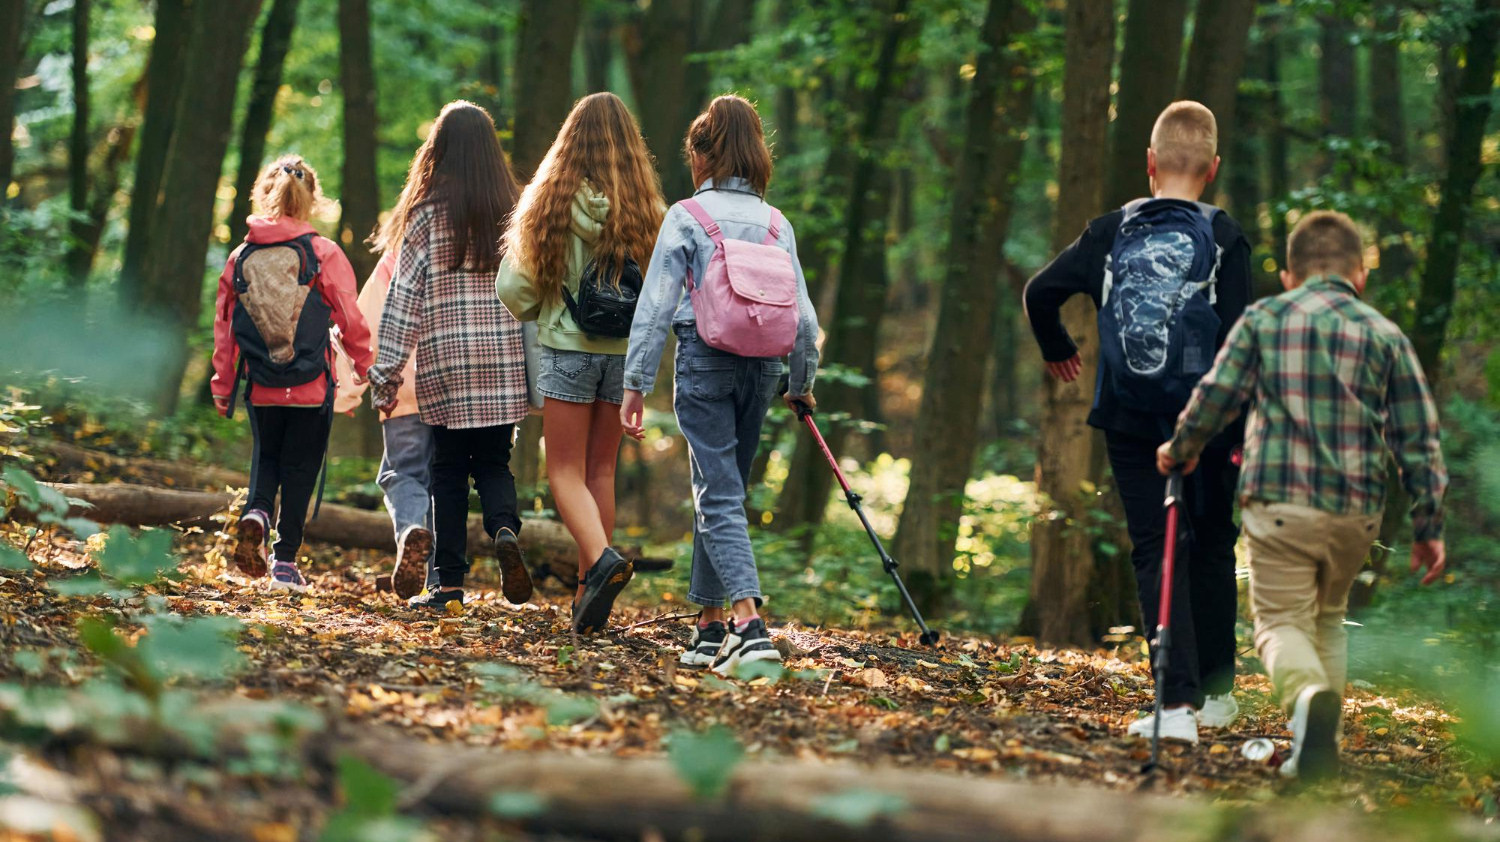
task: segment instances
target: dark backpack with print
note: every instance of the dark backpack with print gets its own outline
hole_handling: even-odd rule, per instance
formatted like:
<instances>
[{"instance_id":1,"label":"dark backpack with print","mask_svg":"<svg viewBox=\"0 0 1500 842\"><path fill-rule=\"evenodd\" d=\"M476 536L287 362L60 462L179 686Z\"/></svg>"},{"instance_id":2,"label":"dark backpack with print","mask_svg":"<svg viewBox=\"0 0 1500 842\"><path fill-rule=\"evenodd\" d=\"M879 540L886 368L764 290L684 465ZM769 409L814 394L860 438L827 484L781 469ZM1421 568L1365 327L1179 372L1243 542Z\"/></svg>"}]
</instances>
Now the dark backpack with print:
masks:
<instances>
[{"instance_id":1,"label":"dark backpack with print","mask_svg":"<svg viewBox=\"0 0 1500 842\"><path fill-rule=\"evenodd\" d=\"M564 284L562 291L565 304L575 323L588 335L612 338L628 338L643 282L639 265L627 256L616 283L609 280L597 261L590 261L580 277L578 297L574 297Z\"/></svg>"},{"instance_id":2,"label":"dark backpack with print","mask_svg":"<svg viewBox=\"0 0 1500 842\"><path fill-rule=\"evenodd\" d=\"M321 268L312 242L315 235L310 233L291 240L274 243L246 243L236 256L233 273L236 300L231 318L232 329L240 354L239 373L251 383L276 388L292 388L322 377L332 378L328 360L331 308L313 282Z\"/></svg>"}]
</instances>

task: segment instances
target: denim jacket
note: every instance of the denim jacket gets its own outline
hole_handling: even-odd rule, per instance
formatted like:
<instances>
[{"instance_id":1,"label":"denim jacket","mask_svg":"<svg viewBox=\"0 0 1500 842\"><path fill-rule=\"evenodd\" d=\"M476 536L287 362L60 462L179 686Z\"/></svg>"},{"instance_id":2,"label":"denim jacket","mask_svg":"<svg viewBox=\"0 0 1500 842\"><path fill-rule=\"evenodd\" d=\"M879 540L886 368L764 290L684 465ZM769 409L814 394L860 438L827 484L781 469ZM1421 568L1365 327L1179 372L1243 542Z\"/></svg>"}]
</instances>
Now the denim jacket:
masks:
<instances>
[{"instance_id":1,"label":"denim jacket","mask_svg":"<svg viewBox=\"0 0 1500 842\"><path fill-rule=\"evenodd\" d=\"M687 283L703 278L715 248L712 240L692 215L678 203L667 212L645 277L631 331L625 369L625 388L648 393L653 390L668 330L675 324L696 325ZM724 180L722 184L706 181L694 196L720 226L726 238L761 242L768 232L771 208L751 187L747 180L738 177ZM797 397L811 392L818 363L818 324L797 253L792 224L784 221L778 245L790 253L797 277L800 317L796 344L790 355L790 396Z\"/></svg>"}]
</instances>

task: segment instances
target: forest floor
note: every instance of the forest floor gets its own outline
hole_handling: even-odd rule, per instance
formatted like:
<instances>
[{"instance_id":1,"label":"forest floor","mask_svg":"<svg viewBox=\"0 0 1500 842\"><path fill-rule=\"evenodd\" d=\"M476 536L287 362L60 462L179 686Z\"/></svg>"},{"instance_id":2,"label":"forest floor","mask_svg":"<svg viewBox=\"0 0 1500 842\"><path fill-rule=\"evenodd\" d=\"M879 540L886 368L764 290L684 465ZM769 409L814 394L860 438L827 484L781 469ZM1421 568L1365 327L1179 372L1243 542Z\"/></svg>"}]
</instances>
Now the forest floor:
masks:
<instances>
[{"instance_id":1,"label":"forest floor","mask_svg":"<svg viewBox=\"0 0 1500 842\"><path fill-rule=\"evenodd\" d=\"M147 587L136 603L159 595L179 615L234 617L249 627L239 646L246 663L225 685L236 698L297 702L338 723L341 732L378 727L430 742L460 743L509 751L555 751L633 757L662 755L673 734L727 727L751 758L862 764L1202 797L1229 804L1253 804L1284 795L1376 813L1417 803L1480 816L1493 809L1500 785L1479 771L1453 737L1454 720L1422 696L1362 687L1347 700L1344 780L1298 796L1270 765L1242 757L1244 742L1264 736L1284 751L1290 736L1261 675L1241 675L1236 690L1244 715L1232 732L1206 732L1197 747L1169 744L1164 774L1142 779L1148 743L1124 736L1125 726L1151 706L1150 676L1137 639L1105 651L1042 649L1029 640L948 635L938 650L921 647L897 617L886 631L853 632L811 627L771 613L772 632L787 659L781 674L729 680L676 667L676 656L691 634L686 619L663 619L674 608L622 600L610 634L581 639L569 631L567 593L541 592L527 605L513 606L500 598L492 562L477 565L470 604L448 616L415 615L372 584L391 562L384 553L309 546L311 593L293 596L246 582L226 565L228 538L196 530L177 537L183 578ZM146 838L194 838L189 831L268 842L304 838L334 810L336 788L314 769L286 780L227 765L141 763L126 750L68 745L46 749L41 759L73 779L78 802L116 832L126 827ZM110 606L109 598L60 597L45 586L88 566L84 544L46 536L30 542L35 571L0 577L0 681L81 684L102 669L80 642L78 615ZM435 818L443 839L488 838L480 827ZM7 535L14 545L26 536L12 525ZM37 668L37 657L67 669Z\"/></svg>"}]
</instances>

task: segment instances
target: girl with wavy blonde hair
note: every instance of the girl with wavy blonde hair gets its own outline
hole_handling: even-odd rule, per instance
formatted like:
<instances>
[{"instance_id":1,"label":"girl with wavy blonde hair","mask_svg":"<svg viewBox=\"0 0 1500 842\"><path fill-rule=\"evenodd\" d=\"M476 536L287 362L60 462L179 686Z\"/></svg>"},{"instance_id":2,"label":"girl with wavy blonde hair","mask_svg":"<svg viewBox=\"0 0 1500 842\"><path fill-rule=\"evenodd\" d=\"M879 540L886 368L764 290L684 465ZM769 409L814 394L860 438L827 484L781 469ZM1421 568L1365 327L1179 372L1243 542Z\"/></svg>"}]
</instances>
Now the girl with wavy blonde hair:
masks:
<instances>
[{"instance_id":1,"label":"girl with wavy blonde hair","mask_svg":"<svg viewBox=\"0 0 1500 842\"><path fill-rule=\"evenodd\" d=\"M585 329L579 321L597 327L585 314L588 291L640 290L639 262L650 257L665 211L659 180L637 122L621 100L611 93L596 93L577 101L520 200L504 238L505 256L496 283L497 296L517 319L537 322L538 355L534 401L541 399L548 479L561 517L578 545L580 584L574 607L574 628L589 634L604 628L616 597L633 575L633 566L610 546L615 517L615 470L622 429L618 408L623 398L624 357L629 338Z\"/></svg>"}]
</instances>

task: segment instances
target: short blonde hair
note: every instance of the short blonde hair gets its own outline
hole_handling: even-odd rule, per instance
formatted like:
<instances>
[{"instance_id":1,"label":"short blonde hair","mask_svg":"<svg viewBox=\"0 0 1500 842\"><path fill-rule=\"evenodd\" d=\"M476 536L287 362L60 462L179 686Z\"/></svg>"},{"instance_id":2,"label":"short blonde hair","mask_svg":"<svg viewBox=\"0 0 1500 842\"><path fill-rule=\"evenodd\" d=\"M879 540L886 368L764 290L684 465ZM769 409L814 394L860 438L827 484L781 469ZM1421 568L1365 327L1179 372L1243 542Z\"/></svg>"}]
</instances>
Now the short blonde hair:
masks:
<instances>
[{"instance_id":1,"label":"short blonde hair","mask_svg":"<svg viewBox=\"0 0 1500 842\"><path fill-rule=\"evenodd\" d=\"M1171 103L1159 116L1152 130L1150 145L1155 154L1158 171L1197 176L1207 176L1217 154L1217 124L1213 112L1199 102L1184 100Z\"/></svg>"},{"instance_id":2,"label":"short blonde hair","mask_svg":"<svg viewBox=\"0 0 1500 842\"><path fill-rule=\"evenodd\" d=\"M256 180L252 194L252 200L261 215L269 218L286 217L306 222L326 202L319 186L317 173L299 155L284 155L267 166Z\"/></svg>"},{"instance_id":3,"label":"short blonde hair","mask_svg":"<svg viewBox=\"0 0 1500 842\"><path fill-rule=\"evenodd\" d=\"M1304 280L1317 275L1335 275L1345 278L1363 268L1363 238L1358 228L1348 215L1333 211L1323 210L1309 213L1300 220L1288 237L1287 254L1288 270L1295 279Z\"/></svg>"}]
</instances>

